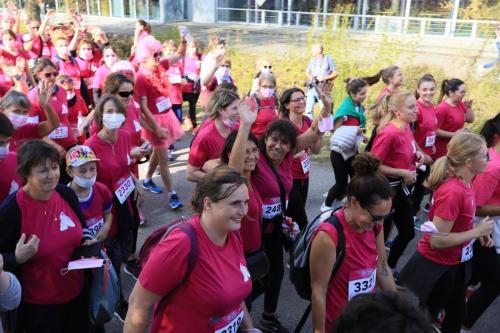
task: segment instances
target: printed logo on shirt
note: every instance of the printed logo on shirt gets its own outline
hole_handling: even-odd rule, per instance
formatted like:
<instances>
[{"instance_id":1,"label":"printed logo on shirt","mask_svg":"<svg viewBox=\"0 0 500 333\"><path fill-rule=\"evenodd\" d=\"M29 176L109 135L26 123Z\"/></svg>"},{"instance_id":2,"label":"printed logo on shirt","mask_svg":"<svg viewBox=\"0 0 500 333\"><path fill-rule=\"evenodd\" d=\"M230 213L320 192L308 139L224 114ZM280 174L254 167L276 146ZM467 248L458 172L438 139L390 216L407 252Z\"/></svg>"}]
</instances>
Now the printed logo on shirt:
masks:
<instances>
[{"instance_id":1,"label":"printed logo on shirt","mask_svg":"<svg viewBox=\"0 0 500 333\"><path fill-rule=\"evenodd\" d=\"M66 215L65 216L64 212L61 212L59 217L60 221L60 231L65 231L71 227L75 227L75 223Z\"/></svg>"},{"instance_id":2,"label":"printed logo on shirt","mask_svg":"<svg viewBox=\"0 0 500 333\"><path fill-rule=\"evenodd\" d=\"M240 270L243 276L244 282L247 282L250 278L251 276L247 268L247 267L240 263Z\"/></svg>"}]
</instances>

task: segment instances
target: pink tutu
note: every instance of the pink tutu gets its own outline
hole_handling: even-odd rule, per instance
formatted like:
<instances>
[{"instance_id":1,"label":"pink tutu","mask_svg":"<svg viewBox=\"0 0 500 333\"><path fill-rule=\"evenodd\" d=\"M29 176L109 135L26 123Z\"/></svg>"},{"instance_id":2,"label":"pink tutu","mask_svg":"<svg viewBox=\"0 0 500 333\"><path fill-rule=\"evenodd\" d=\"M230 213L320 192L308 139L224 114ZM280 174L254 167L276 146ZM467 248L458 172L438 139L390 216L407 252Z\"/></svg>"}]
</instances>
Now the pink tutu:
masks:
<instances>
[{"instance_id":1,"label":"pink tutu","mask_svg":"<svg viewBox=\"0 0 500 333\"><path fill-rule=\"evenodd\" d=\"M167 130L168 134L167 139L162 139L158 138L155 134L144 128L142 130L142 134L143 138L150 142L153 148L167 148L171 144L180 138L184 135L181 125L179 121L172 110L171 110L166 113L162 114L154 114L153 116L155 121L157 125Z\"/></svg>"}]
</instances>

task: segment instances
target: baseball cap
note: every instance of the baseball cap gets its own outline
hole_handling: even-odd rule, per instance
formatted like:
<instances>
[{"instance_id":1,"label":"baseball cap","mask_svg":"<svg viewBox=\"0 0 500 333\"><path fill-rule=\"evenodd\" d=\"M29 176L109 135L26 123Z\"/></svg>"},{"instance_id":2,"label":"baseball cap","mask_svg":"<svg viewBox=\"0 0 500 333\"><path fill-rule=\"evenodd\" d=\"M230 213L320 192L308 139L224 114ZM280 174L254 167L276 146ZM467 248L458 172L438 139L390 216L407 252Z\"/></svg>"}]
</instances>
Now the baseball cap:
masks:
<instances>
[{"instance_id":1,"label":"baseball cap","mask_svg":"<svg viewBox=\"0 0 500 333\"><path fill-rule=\"evenodd\" d=\"M67 167L77 167L92 161L99 161L92 149L90 147L83 145L77 145L69 150L66 154L66 163Z\"/></svg>"}]
</instances>

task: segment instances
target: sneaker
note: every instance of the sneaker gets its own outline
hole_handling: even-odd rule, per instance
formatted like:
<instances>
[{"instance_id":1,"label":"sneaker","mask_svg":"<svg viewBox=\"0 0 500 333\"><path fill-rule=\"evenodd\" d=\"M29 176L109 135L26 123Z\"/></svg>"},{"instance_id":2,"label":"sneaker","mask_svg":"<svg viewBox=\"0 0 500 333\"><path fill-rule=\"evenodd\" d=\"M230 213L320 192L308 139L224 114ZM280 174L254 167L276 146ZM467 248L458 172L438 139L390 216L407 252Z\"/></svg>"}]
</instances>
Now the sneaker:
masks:
<instances>
[{"instance_id":1,"label":"sneaker","mask_svg":"<svg viewBox=\"0 0 500 333\"><path fill-rule=\"evenodd\" d=\"M125 323L125 319L128 311L128 307L129 305L127 301L123 300L119 302L115 310L114 315L123 323Z\"/></svg>"},{"instance_id":2,"label":"sneaker","mask_svg":"<svg viewBox=\"0 0 500 333\"><path fill-rule=\"evenodd\" d=\"M259 321L259 323L258 328L264 332L267 333L286 333L290 332L289 330L281 325L281 324L276 315L276 317L270 320L262 317Z\"/></svg>"},{"instance_id":3,"label":"sneaker","mask_svg":"<svg viewBox=\"0 0 500 333\"><path fill-rule=\"evenodd\" d=\"M467 302L472 296L479 288L481 284L480 281L478 284L474 285L469 285L466 290L465 294L465 298Z\"/></svg>"},{"instance_id":4,"label":"sneaker","mask_svg":"<svg viewBox=\"0 0 500 333\"><path fill-rule=\"evenodd\" d=\"M171 195L169 200L169 204L172 210L175 210L183 206L183 205L179 198L177 194L172 194L174 195Z\"/></svg>"},{"instance_id":5,"label":"sneaker","mask_svg":"<svg viewBox=\"0 0 500 333\"><path fill-rule=\"evenodd\" d=\"M139 263L137 259L133 259L135 260L128 260L124 266L124 272L137 281L138 278L140 273L140 268Z\"/></svg>"},{"instance_id":6,"label":"sneaker","mask_svg":"<svg viewBox=\"0 0 500 333\"><path fill-rule=\"evenodd\" d=\"M147 223L147 219L144 215L140 209L139 212L140 226L141 226Z\"/></svg>"},{"instance_id":7,"label":"sneaker","mask_svg":"<svg viewBox=\"0 0 500 333\"><path fill-rule=\"evenodd\" d=\"M169 149L167 152L168 152L168 160L171 161L169 162L174 161L173 152L174 151Z\"/></svg>"},{"instance_id":8,"label":"sneaker","mask_svg":"<svg viewBox=\"0 0 500 333\"><path fill-rule=\"evenodd\" d=\"M423 207L423 211L426 213L429 213L430 207L430 203L428 203Z\"/></svg>"},{"instance_id":9,"label":"sneaker","mask_svg":"<svg viewBox=\"0 0 500 333\"><path fill-rule=\"evenodd\" d=\"M150 179L147 183L143 180L141 184L143 188L148 190L153 193L158 194L163 192L163 190L159 187L151 180Z\"/></svg>"}]
</instances>

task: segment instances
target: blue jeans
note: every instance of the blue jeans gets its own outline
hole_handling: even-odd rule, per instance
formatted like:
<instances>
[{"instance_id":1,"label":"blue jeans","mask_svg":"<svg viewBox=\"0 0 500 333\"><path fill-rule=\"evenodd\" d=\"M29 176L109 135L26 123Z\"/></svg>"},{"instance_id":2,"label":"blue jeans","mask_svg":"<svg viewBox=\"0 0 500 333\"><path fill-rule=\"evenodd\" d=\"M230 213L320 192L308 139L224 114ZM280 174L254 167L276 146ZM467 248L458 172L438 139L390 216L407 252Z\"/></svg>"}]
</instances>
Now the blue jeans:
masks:
<instances>
[{"instance_id":1,"label":"blue jeans","mask_svg":"<svg viewBox=\"0 0 500 333\"><path fill-rule=\"evenodd\" d=\"M172 110L173 110L177 118L182 125L183 112L182 108L182 104L173 104L172 106Z\"/></svg>"},{"instance_id":2,"label":"blue jeans","mask_svg":"<svg viewBox=\"0 0 500 333\"><path fill-rule=\"evenodd\" d=\"M488 69L486 68L491 68L497 64L499 64L500 62L500 41L497 41L496 44L498 55L496 60L490 63L485 64L484 63L483 68Z\"/></svg>"},{"instance_id":3,"label":"blue jeans","mask_svg":"<svg viewBox=\"0 0 500 333\"><path fill-rule=\"evenodd\" d=\"M306 101L305 114L308 117L312 120L314 117L313 111L314 109L314 104L319 103L321 109L323 106L323 104L319 98L318 94L315 88L313 87L307 89Z\"/></svg>"}]
</instances>

